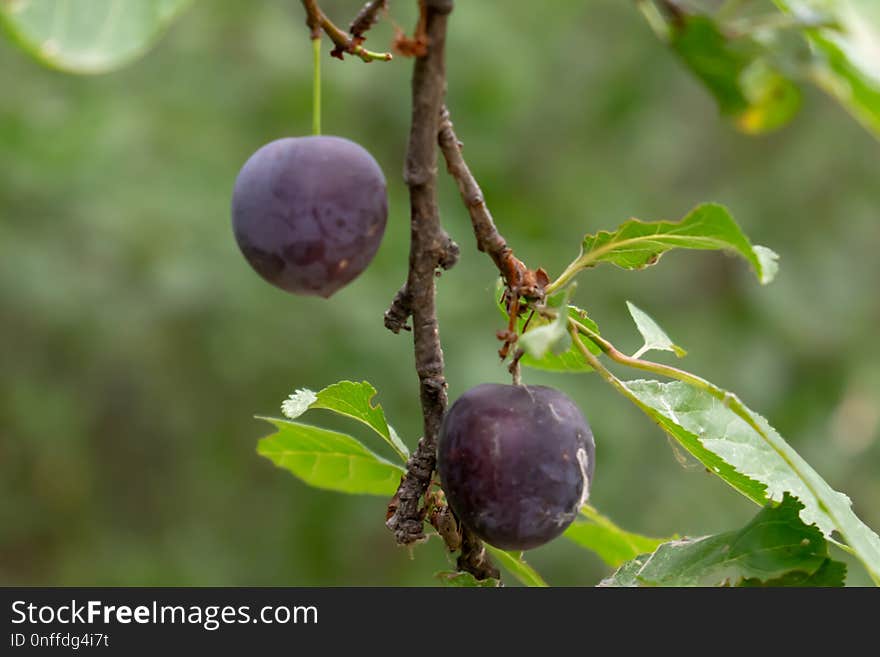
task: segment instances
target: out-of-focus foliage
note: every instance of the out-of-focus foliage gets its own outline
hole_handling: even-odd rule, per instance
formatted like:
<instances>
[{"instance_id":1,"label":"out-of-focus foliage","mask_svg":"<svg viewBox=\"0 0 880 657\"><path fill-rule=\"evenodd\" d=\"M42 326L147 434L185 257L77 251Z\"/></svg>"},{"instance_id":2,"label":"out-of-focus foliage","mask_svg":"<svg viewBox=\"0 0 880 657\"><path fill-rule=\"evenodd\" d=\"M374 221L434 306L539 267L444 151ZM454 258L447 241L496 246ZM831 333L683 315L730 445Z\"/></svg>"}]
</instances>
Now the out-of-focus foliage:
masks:
<instances>
[{"instance_id":1,"label":"out-of-focus foliage","mask_svg":"<svg viewBox=\"0 0 880 657\"><path fill-rule=\"evenodd\" d=\"M812 82L833 97L870 131L880 138L880 6L873 0L637 0L637 4L654 29L715 98L722 113L731 117L742 132L755 134L774 130L789 122L801 105L801 83Z\"/></svg>"},{"instance_id":2,"label":"out-of-focus foliage","mask_svg":"<svg viewBox=\"0 0 880 657\"><path fill-rule=\"evenodd\" d=\"M191 0L92 0L74 3L69 0L3 0L0 4L0 25L10 37L37 60L53 68L73 73L102 73L118 68L142 55L179 13L189 4Z\"/></svg>"},{"instance_id":3,"label":"out-of-focus foliage","mask_svg":"<svg viewBox=\"0 0 880 657\"><path fill-rule=\"evenodd\" d=\"M255 454L256 441L268 431L252 414L273 414L292 389L366 378L380 391L383 409L412 448L421 422L409 336L388 333L381 315L405 276L408 241L406 194L400 178L408 126L410 62L400 59L383 66L326 60L324 130L354 139L374 153L389 178L391 212L385 241L369 270L330 301L290 297L253 275L235 247L229 224L229 196L237 170L254 148L272 139L310 130L310 66L308 41L298 3L217 1L192 7L148 56L121 72L94 78L68 77L39 67L7 42L0 45L0 146L0 582L8 584L430 584L447 557L439 540L418 547L412 560L384 528L385 499L315 491ZM689 349L688 368L744 395L834 487L849 494L866 524L880 527L880 348L876 340L880 301L871 284L880 279L880 191L876 183L880 149L833 101L807 87L802 109L786 130L758 138L740 136L718 118L715 104L628 2L550 0L543 5L554 23L537 30L531 5L457 2L449 34L449 103L468 158L505 237L529 265L561 273L581 237L630 216L681 216L697 201L714 200L729 206L749 237L778 251L784 264L772 286L759 287L742 264L715 254L670 254L646 274L599 267L582 274L575 299L623 349L641 346L622 301L632 300ZM524 370L527 383L556 385L577 400L596 433L598 462L591 501L624 527L648 535L704 535L747 524L755 507L680 454L680 464L660 431L598 379ZM439 306L451 399L479 382L510 380L497 362L495 330L503 325L493 299L496 271L472 246L468 217L450 181L440 184L444 223L463 248L463 260L439 280ZM550 584L594 584L610 573L606 565L570 541L560 540L525 555ZM322 3L343 24L361 3L339 1ZM396 22L413 25L415 3L391 3ZM370 45L387 44L392 32L385 22L370 32ZM352 421L327 415L331 428L349 432ZM851 567L849 583L868 583L860 567Z\"/></svg>"}]
</instances>

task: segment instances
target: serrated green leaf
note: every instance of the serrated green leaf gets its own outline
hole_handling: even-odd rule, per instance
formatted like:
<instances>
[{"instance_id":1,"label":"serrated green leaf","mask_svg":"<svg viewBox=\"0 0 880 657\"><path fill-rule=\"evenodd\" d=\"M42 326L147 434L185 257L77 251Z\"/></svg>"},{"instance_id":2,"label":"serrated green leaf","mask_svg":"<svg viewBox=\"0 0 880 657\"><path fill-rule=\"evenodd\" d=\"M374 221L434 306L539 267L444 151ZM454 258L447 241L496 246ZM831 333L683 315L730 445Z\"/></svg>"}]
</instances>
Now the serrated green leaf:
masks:
<instances>
[{"instance_id":1,"label":"serrated green leaf","mask_svg":"<svg viewBox=\"0 0 880 657\"><path fill-rule=\"evenodd\" d=\"M736 253L746 259L752 266L762 284L768 284L776 273L775 254L765 247L755 248L743 233L726 208L720 205L711 203L698 206L680 221L645 222L634 218L622 224L614 232L602 231L594 235L585 235L580 255L550 287L558 286L560 282L569 280L578 271L606 262L628 270L638 270L654 264L667 252L677 248L700 250L724 250Z\"/></svg>"},{"instance_id":2,"label":"serrated green leaf","mask_svg":"<svg viewBox=\"0 0 880 657\"><path fill-rule=\"evenodd\" d=\"M507 571L523 584L528 587L547 587L548 585L543 579L522 557L522 553L518 553L506 551L487 544L484 544L487 550L498 562L501 567Z\"/></svg>"},{"instance_id":3,"label":"serrated green leaf","mask_svg":"<svg viewBox=\"0 0 880 657\"><path fill-rule=\"evenodd\" d=\"M655 551L660 544L674 539L676 537L652 538L624 530L590 506L586 504L581 511L582 518L576 519L562 535L577 544L596 553L609 566L616 568L642 554Z\"/></svg>"},{"instance_id":4,"label":"serrated green leaf","mask_svg":"<svg viewBox=\"0 0 880 657\"><path fill-rule=\"evenodd\" d=\"M804 30L804 36L811 45L815 56L810 66L811 79L821 88L835 99L876 136L880 138L880 4L874 0L775 0L775 4L783 11L797 17L807 17L817 12L833 17L833 25L824 27L812 27Z\"/></svg>"},{"instance_id":5,"label":"serrated green leaf","mask_svg":"<svg viewBox=\"0 0 880 657\"><path fill-rule=\"evenodd\" d=\"M520 361L523 366L540 370L564 373L589 372L593 369L586 363L577 347L570 343L570 347L561 353L556 354L551 351L547 353L541 358L536 358L526 353ZM517 334L522 335L524 330L530 331L547 324L549 320L540 316L536 313L529 318L528 314L517 318ZM574 318L598 334L599 329L596 323L589 317L585 311L573 305L568 305L568 311L569 317ZM504 289L503 283L499 279L496 289L496 305L506 319L507 313L501 301ZM582 337L578 337L582 344L594 354L602 353L592 341Z\"/></svg>"},{"instance_id":6,"label":"serrated green leaf","mask_svg":"<svg viewBox=\"0 0 880 657\"><path fill-rule=\"evenodd\" d=\"M678 540L662 544L651 554L641 555L602 582L600 586L709 586L804 585L805 581L832 586L844 586L845 566L830 559L827 544L820 529L805 524L799 514L803 505L787 493L780 504L769 504L743 529L701 538Z\"/></svg>"},{"instance_id":7,"label":"serrated green leaf","mask_svg":"<svg viewBox=\"0 0 880 657\"><path fill-rule=\"evenodd\" d=\"M763 581L756 579L745 579L738 585L745 588L754 587L838 587L843 586L846 580L847 568L845 563L834 561L829 558L817 571L811 574L800 571L789 572L779 578Z\"/></svg>"},{"instance_id":8,"label":"serrated green leaf","mask_svg":"<svg viewBox=\"0 0 880 657\"><path fill-rule=\"evenodd\" d=\"M53 68L72 73L90 74L106 72L122 66L143 54L171 22L192 0L90 0L86 2L73 2L69 0L3 0L0 4L0 24L16 43L40 62Z\"/></svg>"},{"instance_id":9,"label":"serrated green leaf","mask_svg":"<svg viewBox=\"0 0 880 657\"><path fill-rule=\"evenodd\" d=\"M854 514L848 497L834 490L761 416L746 408L736 396L725 392L724 403L708 391L680 381L666 383L640 380L624 384L643 410L688 451L713 472L746 496L761 504L770 500L779 501L787 493L797 497L804 506L801 516L805 523L817 525L827 537L835 530L841 534L875 580L880 584L880 538ZM759 430L734 411L733 407L740 409Z\"/></svg>"},{"instance_id":10,"label":"serrated green leaf","mask_svg":"<svg viewBox=\"0 0 880 657\"><path fill-rule=\"evenodd\" d=\"M299 389L289 396L282 404L282 413L290 419L295 419L310 409L325 409L359 421L372 429L385 440L404 462L409 458L409 450L386 420L383 408L379 405L372 405L372 400L377 394L376 389L368 382L341 381L326 387L317 393L307 389Z\"/></svg>"},{"instance_id":11,"label":"serrated green leaf","mask_svg":"<svg viewBox=\"0 0 880 657\"><path fill-rule=\"evenodd\" d=\"M680 358L685 356L687 352L679 346L673 343L666 333L652 318L629 301L626 301L627 307L638 329L644 340L644 344L633 357L638 357L644 353L651 350L657 350L670 351Z\"/></svg>"},{"instance_id":12,"label":"serrated green leaf","mask_svg":"<svg viewBox=\"0 0 880 657\"><path fill-rule=\"evenodd\" d=\"M256 451L313 487L353 494L367 494L387 496L394 494L404 472L402 468L381 458L349 435L287 420L262 418L276 427L277 432L260 440Z\"/></svg>"},{"instance_id":13,"label":"serrated green leaf","mask_svg":"<svg viewBox=\"0 0 880 657\"><path fill-rule=\"evenodd\" d=\"M478 580L470 573L458 571L443 571L435 573L434 577L440 581L443 586L454 588L459 588L464 587L469 588L474 587L493 588L497 588L500 584L499 580L491 578L482 580Z\"/></svg>"}]
</instances>

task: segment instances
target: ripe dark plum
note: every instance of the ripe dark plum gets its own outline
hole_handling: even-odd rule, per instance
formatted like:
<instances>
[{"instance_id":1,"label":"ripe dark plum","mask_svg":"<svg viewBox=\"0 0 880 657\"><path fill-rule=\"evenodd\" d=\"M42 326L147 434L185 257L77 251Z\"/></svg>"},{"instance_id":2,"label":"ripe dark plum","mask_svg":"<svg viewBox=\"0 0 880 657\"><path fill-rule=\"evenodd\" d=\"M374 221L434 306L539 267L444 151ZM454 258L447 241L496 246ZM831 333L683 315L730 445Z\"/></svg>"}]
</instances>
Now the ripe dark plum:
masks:
<instances>
[{"instance_id":1,"label":"ripe dark plum","mask_svg":"<svg viewBox=\"0 0 880 657\"><path fill-rule=\"evenodd\" d=\"M265 280L291 293L328 297L359 275L370 262L377 251L384 233L387 216L386 182L379 165L363 147L346 139L329 135L279 139L264 145L249 158L236 178L232 202L232 221L235 238L247 261Z\"/></svg>"},{"instance_id":2,"label":"ripe dark plum","mask_svg":"<svg viewBox=\"0 0 880 657\"><path fill-rule=\"evenodd\" d=\"M559 391L542 386L522 386L483 384L466 391L448 410L441 426L438 448L438 471L449 504L462 523L487 542L502 549L523 550L539 546L558 536L571 524L588 495L594 469L595 443L589 425L572 400Z\"/></svg>"}]
</instances>

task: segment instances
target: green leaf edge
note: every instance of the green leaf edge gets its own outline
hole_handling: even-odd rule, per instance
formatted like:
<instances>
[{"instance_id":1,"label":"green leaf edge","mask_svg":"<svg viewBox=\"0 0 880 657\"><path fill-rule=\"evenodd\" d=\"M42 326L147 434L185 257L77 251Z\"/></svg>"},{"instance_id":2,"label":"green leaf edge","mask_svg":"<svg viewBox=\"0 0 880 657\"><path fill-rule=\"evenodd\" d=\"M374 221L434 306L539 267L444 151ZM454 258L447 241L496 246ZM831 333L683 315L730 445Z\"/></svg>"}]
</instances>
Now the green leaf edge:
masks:
<instances>
[{"instance_id":1,"label":"green leaf edge","mask_svg":"<svg viewBox=\"0 0 880 657\"><path fill-rule=\"evenodd\" d=\"M259 415L254 417L259 420L264 421L275 427L279 431L285 426L304 426L344 436L356 443L378 462L388 466L404 475L406 470L398 464L390 461L375 453L355 437L344 433L286 419ZM276 463L267 455L260 451L260 445L267 439L276 434L270 434L259 439L256 450L258 455L272 462L274 466L289 473L304 484L312 488L336 493L354 495L373 495L382 496L393 493L393 491L380 493L352 492L314 485L304 480L289 469Z\"/></svg>"},{"instance_id":2,"label":"green leaf edge","mask_svg":"<svg viewBox=\"0 0 880 657\"><path fill-rule=\"evenodd\" d=\"M42 65L52 70L69 74L84 75L97 75L109 73L121 69L141 58L152 49L172 23L193 4L193 0L182 0L180 5L163 18L157 22L156 27L145 40L142 46L134 50L124 57L109 64L91 67L65 65L63 61L47 56L37 44L24 35L12 18L8 10L4 8L5 2L0 1L0 31L6 34L11 42L37 62Z\"/></svg>"},{"instance_id":3,"label":"green leaf edge","mask_svg":"<svg viewBox=\"0 0 880 657\"><path fill-rule=\"evenodd\" d=\"M524 585L528 587L544 588L549 586L536 570L523 559L522 554L508 551L497 548L487 543L484 544L486 549L499 563L502 567Z\"/></svg>"}]
</instances>

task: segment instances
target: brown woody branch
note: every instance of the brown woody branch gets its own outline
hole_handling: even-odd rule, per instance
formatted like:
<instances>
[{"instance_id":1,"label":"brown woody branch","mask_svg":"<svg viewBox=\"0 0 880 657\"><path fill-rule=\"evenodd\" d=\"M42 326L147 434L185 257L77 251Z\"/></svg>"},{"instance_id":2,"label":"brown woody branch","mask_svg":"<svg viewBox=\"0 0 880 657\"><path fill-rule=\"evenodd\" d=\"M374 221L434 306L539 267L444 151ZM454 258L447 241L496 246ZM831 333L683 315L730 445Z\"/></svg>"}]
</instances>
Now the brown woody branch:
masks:
<instances>
[{"instance_id":1,"label":"brown woody branch","mask_svg":"<svg viewBox=\"0 0 880 657\"><path fill-rule=\"evenodd\" d=\"M404 175L410 196L411 218L411 244L407 282L396 295L385 317L386 327L397 333L411 315L416 368L420 384L420 398L423 417L423 436L407 464L407 471L389 508L390 515L386 523L400 545L408 545L425 540L424 524L427 507L421 505L431 485L436 464L437 439L447 400L444 364L435 305L435 280L438 270L451 268L458 259L458 248L441 226L437 198L436 180L437 138L446 84L444 53L448 16L453 8L453 0L422 0L420 22L424 25L429 46L424 56L416 58L412 83L412 121ZM462 527L460 567L480 578L497 577L499 572L491 565L479 540ZM446 538L447 545L453 550L459 547L457 542Z\"/></svg>"},{"instance_id":2,"label":"brown woody branch","mask_svg":"<svg viewBox=\"0 0 880 657\"><path fill-rule=\"evenodd\" d=\"M447 401L444 365L435 306L435 273L445 260L449 265L452 243L440 224L436 187L436 139L440 110L446 88L444 54L447 19L453 7L452 0L432 0L424 4L425 19L431 36L431 46L426 55L415 62L412 84L412 122L404 175L409 190L411 211L411 240L408 277L405 285L397 294L385 316L386 325L392 330L399 329L411 314L416 368L419 380L424 433L407 465L407 471L395 496L396 508L386 523L399 544L408 545L425 539L420 503L430 487L436 462L437 437Z\"/></svg>"},{"instance_id":3,"label":"brown woody branch","mask_svg":"<svg viewBox=\"0 0 880 657\"><path fill-rule=\"evenodd\" d=\"M509 289L520 296L532 299L539 299L543 297L543 288L550 282L543 270L532 271L516 257L504 238L497 229L492 216L486 204L481 188L472 174L462 154L462 144L455 133L448 109L443 106L441 113L438 142L447 164L447 170L457 183L462 200L469 212L478 249L488 254L495 264Z\"/></svg>"},{"instance_id":4,"label":"brown woody branch","mask_svg":"<svg viewBox=\"0 0 880 657\"><path fill-rule=\"evenodd\" d=\"M524 297L530 301L541 301L545 294L545 287L550 283L549 278L543 269L532 270L516 257L497 228L487 206L481 189L463 157L462 144L455 133L448 110L444 107L441 112L441 117L438 142L447 164L447 170L457 183L462 200L469 212L478 249L488 254L495 264L506 285L505 299L509 320L506 330L499 331L497 336L503 343L498 355L503 359L507 357L518 338L517 330L517 318L524 307L520 303L520 298ZM517 385L520 381L519 362L524 352L516 349L508 369Z\"/></svg>"},{"instance_id":5,"label":"brown woody branch","mask_svg":"<svg viewBox=\"0 0 880 657\"><path fill-rule=\"evenodd\" d=\"M378 53L367 50L360 45L360 40L352 38L332 22L324 13L319 6L316 0L301 0L307 14L306 23L310 30L312 39L318 39L322 30L326 33L335 45L331 55L340 59L347 53L360 57L364 62L381 61L390 61L393 56L389 53Z\"/></svg>"}]
</instances>

